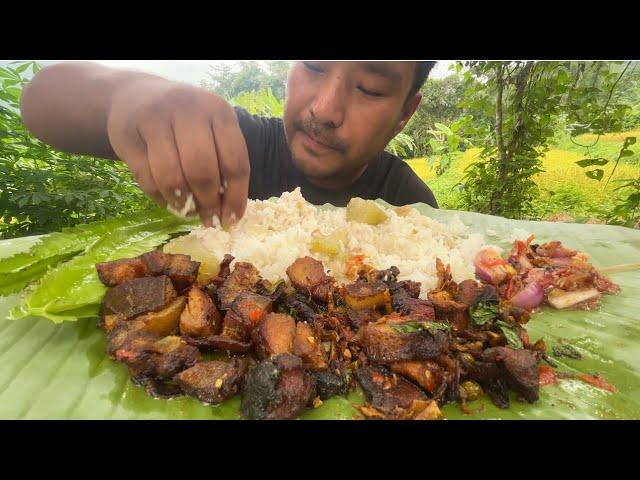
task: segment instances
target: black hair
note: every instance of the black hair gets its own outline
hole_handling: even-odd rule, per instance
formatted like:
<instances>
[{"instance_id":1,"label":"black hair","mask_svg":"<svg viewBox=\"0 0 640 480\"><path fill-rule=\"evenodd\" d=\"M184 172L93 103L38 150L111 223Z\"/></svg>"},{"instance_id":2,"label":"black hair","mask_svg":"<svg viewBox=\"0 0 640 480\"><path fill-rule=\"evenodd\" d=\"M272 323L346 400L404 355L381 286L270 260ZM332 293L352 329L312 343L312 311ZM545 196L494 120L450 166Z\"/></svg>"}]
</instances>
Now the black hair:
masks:
<instances>
[{"instance_id":1,"label":"black hair","mask_svg":"<svg viewBox=\"0 0 640 480\"><path fill-rule=\"evenodd\" d=\"M413 83L408 95L408 99L410 98L421 89L429 75L429 74L434 67L436 63L435 61L417 61L415 70Z\"/></svg>"}]
</instances>

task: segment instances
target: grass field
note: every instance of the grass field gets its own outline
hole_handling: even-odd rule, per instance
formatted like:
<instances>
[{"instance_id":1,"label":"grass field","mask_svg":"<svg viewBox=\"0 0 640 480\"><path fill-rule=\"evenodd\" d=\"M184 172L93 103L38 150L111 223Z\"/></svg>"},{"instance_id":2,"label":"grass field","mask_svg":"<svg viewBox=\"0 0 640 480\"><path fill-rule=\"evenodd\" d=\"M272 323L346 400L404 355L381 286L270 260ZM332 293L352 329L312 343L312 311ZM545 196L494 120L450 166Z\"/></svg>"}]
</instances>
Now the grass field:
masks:
<instances>
[{"instance_id":1,"label":"grass field","mask_svg":"<svg viewBox=\"0 0 640 480\"><path fill-rule=\"evenodd\" d=\"M542 159L544 171L534 177L541 193L534 203L534 218L566 221L587 222L601 222L603 216L619 193L615 191L619 184L616 180L636 178L640 175L640 153L627 157L618 166L610 182L604 186L613 169L613 163L626 137L633 136L640 138L640 129L628 132L603 135L593 147L587 148L577 146L567 138L556 139L552 148L543 155ZM442 208L459 208L458 201L461 191L456 186L464 175L464 169L478 159L480 149L474 148L459 155L453 160L450 168L439 178L430 166L426 157L406 161L412 168L432 189ZM603 180L599 181L588 178L584 170L574 162L587 157L603 157L611 160L609 164L601 168L605 171ZM593 144L596 136L584 135L575 140L582 144ZM634 146L632 150L640 152L640 147Z\"/></svg>"}]
</instances>

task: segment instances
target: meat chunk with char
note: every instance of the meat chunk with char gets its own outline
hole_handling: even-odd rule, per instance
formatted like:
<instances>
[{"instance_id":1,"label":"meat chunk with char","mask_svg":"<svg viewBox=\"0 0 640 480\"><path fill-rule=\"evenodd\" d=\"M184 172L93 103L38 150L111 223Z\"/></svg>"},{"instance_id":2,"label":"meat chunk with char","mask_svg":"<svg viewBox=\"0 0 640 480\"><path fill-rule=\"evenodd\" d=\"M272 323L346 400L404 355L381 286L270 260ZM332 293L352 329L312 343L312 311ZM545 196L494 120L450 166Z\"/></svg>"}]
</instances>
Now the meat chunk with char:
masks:
<instances>
[{"instance_id":1,"label":"meat chunk with char","mask_svg":"<svg viewBox=\"0 0 640 480\"><path fill-rule=\"evenodd\" d=\"M287 268L286 272L294 288L300 292L322 302L326 302L330 291L335 281L333 277L326 275L322 262L307 256L297 259Z\"/></svg>"},{"instance_id":2,"label":"meat chunk with char","mask_svg":"<svg viewBox=\"0 0 640 480\"><path fill-rule=\"evenodd\" d=\"M192 261L190 256L181 254L167 254L158 250L144 254L140 257L146 264L150 274L154 276L161 275L165 275L169 277L177 291L181 293L185 291L196 281L200 264L200 262Z\"/></svg>"},{"instance_id":3,"label":"meat chunk with char","mask_svg":"<svg viewBox=\"0 0 640 480\"><path fill-rule=\"evenodd\" d=\"M253 331L252 336L255 352L259 359L264 359L284 353L293 353L294 341L296 334L296 325L295 321L290 315L272 313L267 315L261 320Z\"/></svg>"},{"instance_id":4,"label":"meat chunk with char","mask_svg":"<svg viewBox=\"0 0 640 480\"><path fill-rule=\"evenodd\" d=\"M238 295L245 291L253 291L256 285L261 279L258 270L251 264L247 262L237 262L234 267L233 271L225 278L221 286L217 290L217 294L219 301L219 305L222 310L228 310Z\"/></svg>"},{"instance_id":5,"label":"meat chunk with char","mask_svg":"<svg viewBox=\"0 0 640 480\"><path fill-rule=\"evenodd\" d=\"M241 409L243 416L249 419L265 419L270 420L294 418L301 414L316 394L315 377L304 369L302 361L297 357L288 353L284 353L265 360L250 368L245 378L242 390Z\"/></svg>"},{"instance_id":6,"label":"meat chunk with char","mask_svg":"<svg viewBox=\"0 0 640 480\"><path fill-rule=\"evenodd\" d=\"M377 418L394 419L405 418L409 412L416 406L416 402L426 404L429 400L425 393L415 385L401 377L394 374L385 367L372 365L359 368L355 373L356 378L363 390L366 399L373 411L364 409L363 413L373 416L377 413L381 416Z\"/></svg>"},{"instance_id":7,"label":"meat chunk with char","mask_svg":"<svg viewBox=\"0 0 640 480\"><path fill-rule=\"evenodd\" d=\"M128 319L143 313L161 310L177 297L177 295L169 276L164 276L139 278L128 280L108 290L103 300L103 312L106 314L115 314L124 319Z\"/></svg>"},{"instance_id":8,"label":"meat chunk with char","mask_svg":"<svg viewBox=\"0 0 640 480\"><path fill-rule=\"evenodd\" d=\"M186 306L180 317L180 330L181 334L194 337L210 336L219 333L221 326L221 317L214 303L208 295L199 286L192 286L188 293Z\"/></svg>"},{"instance_id":9,"label":"meat chunk with char","mask_svg":"<svg viewBox=\"0 0 640 480\"><path fill-rule=\"evenodd\" d=\"M195 397L206 403L217 404L238 393L242 381L249 367L249 358L233 358L227 361L217 361L199 362L192 367L177 374L174 380L185 394Z\"/></svg>"},{"instance_id":10,"label":"meat chunk with char","mask_svg":"<svg viewBox=\"0 0 640 480\"><path fill-rule=\"evenodd\" d=\"M402 326L414 323L410 317L406 319L402 317L396 318L402 323L390 324L388 317L384 317L376 323L371 323L362 328L359 333L359 342L363 347L367 356L372 362L381 363L415 360L425 360L435 358L448 349L450 338L449 332L438 330L433 333L427 329L409 329L412 331L403 331Z\"/></svg>"},{"instance_id":11,"label":"meat chunk with char","mask_svg":"<svg viewBox=\"0 0 640 480\"><path fill-rule=\"evenodd\" d=\"M322 347L321 339L314 331L310 325L304 322L297 322L293 346L293 353L301 358L305 367L313 371L326 370L328 366L326 355Z\"/></svg>"},{"instance_id":12,"label":"meat chunk with char","mask_svg":"<svg viewBox=\"0 0 640 480\"><path fill-rule=\"evenodd\" d=\"M106 262L97 263L96 267L99 279L105 285L109 287L115 286L128 280L145 277L150 275L147 265L140 257L123 259Z\"/></svg>"}]
</instances>

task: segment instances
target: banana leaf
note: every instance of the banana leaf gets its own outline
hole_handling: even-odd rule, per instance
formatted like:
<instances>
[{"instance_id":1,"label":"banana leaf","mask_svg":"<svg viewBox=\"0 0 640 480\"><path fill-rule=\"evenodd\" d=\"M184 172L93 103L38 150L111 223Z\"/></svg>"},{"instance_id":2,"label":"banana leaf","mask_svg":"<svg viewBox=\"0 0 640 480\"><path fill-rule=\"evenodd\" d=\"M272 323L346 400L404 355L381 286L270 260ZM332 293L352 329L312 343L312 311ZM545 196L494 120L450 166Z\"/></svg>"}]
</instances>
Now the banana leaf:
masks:
<instances>
[{"instance_id":1,"label":"banana leaf","mask_svg":"<svg viewBox=\"0 0 640 480\"><path fill-rule=\"evenodd\" d=\"M150 398L142 389L132 384L125 367L107 359L105 333L96 329L91 302L80 301L77 308L61 312L75 321L57 324L45 318L30 315L18 320L8 320L7 315L25 301L18 293L0 298L0 419L239 419L239 398L233 398L218 406L209 406L190 398L163 400ZM539 401L533 404L520 403L512 396L509 410L498 409L485 397L469 405L472 414L464 414L457 404L446 405L442 410L447 419L639 419L640 413L640 271L626 271L609 275L623 288L618 296L605 296L601 309L589 312L545 310L531 319L527 326L532 341L544 338L549 352L556 346L569 344L582 355L582 360L552 357L563 371L573 373L600 374L618 390L615 394L576 379L562 379L558 385L542 386ZM489 243L510 248L514 227L536 234L536 241L562 240L568 246L589 253L596 267L638 262L640 258L640 231L614 226L515 221L475 213L435 210L425 205L416 205L422 213L442 222L450 221L456 214L473 232L484 233ZM363 402L362 394L358 390L346 398L337 397L327 400L318 408L308 410L301 419L354 419L360 414L352 405ZM0 260L29 249L34 240L25 238L23 242L8 241L0 242ZM91 262L113 257L104 249L91 257ZM60 299L61 304L73 304Z\"/></svg>"}]
</instances>

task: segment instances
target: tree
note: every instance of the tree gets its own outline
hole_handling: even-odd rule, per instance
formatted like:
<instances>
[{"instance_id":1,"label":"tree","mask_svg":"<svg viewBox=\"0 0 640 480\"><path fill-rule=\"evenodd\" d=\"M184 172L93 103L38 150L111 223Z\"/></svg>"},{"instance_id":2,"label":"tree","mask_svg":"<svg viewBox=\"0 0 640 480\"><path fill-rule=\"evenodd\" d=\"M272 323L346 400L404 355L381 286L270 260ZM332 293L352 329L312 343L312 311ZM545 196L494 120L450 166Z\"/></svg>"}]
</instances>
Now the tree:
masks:
<instances>
[{"instance_id":1,"label":"tree","mask_svg":"<svg viewBox=\"0 0 640 480\"><path fill-rule=\"evenodd\" d=\"M621 128L625 114L631 107L613 94L630 65L617 62L467 62L465 101L460 105L464 108L485 113L474 119L475 144L483 145L479 161L469 167L463 181L463 206L471 210L520 219L526 212L538 189L532 177L541 170L540 156L547 148L561 117L566 122L572 137L587 133L601 134Z\"/></svg>"},{"instance_id":2,"label":"tree","mask_svg":"<svg viewBox=\"0 0 640 480\"><path fill-rule=\"evenodd\" d=\"M417 149L412 153L416 156L424 156L435 153L431 147L430 141L433 137L428 131L436 129L436 123L449 125L463 117L466 113L457 106L463 99L465 84L461 76L457 74L453 74L441 79L427 79L425 85L421 88L422 100L414 115L403 132L412 137Z\"/></svg>"},{"instance_id":3,"label":"tree","mask_svg":"<svg viewBox=\"0 0 640 480\"><path fill-rule=\"evenodd\" d=\"M286 80L291 62L287 61L267 61L262 63L255 61L242 61L236 69L227 64L211 66L206 79L201 82L201 86L222 96L227 99L231 99L243 93L270 89L278 99L284 99Z\"/></svg>"}]
</instances>

